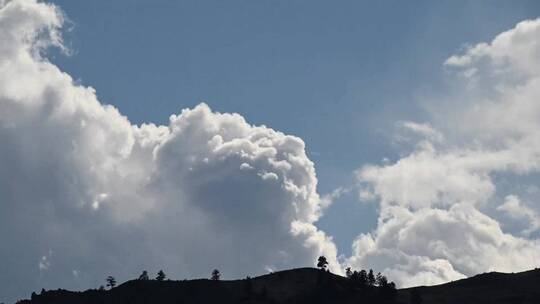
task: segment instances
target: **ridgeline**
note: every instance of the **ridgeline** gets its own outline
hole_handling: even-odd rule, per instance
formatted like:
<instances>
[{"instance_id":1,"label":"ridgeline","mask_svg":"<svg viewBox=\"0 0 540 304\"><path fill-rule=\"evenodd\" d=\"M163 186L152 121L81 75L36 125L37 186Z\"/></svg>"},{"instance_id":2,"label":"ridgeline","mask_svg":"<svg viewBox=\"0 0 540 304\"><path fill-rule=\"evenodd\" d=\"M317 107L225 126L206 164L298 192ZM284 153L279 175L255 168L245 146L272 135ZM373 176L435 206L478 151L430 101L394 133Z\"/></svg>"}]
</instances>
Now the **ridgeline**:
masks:
<instances>
[{"instance_id":1,"label":"ridgeline","mask_svg":"<svg viewBox=\"0 0 540 304\"><path fill-rule=\"evenodd\" d=\"M313 268L300 268L272 273L258 277L239 280L214 280L204 279L177 281L169 280L131 280L109 290L101 290L95 289L78 292L59 290L43 291L39 294L33 294L31 299L17 302L17 304L142 304L217 303L221 304L258 303L308 303L312 304L323 303L369 303L436 304L531 303L540 303L540 269L515 274L487 273L470 278L435 286L407 288L398 290L374 286L358 286L351 279Z\"/></svg>"}]
</instances>

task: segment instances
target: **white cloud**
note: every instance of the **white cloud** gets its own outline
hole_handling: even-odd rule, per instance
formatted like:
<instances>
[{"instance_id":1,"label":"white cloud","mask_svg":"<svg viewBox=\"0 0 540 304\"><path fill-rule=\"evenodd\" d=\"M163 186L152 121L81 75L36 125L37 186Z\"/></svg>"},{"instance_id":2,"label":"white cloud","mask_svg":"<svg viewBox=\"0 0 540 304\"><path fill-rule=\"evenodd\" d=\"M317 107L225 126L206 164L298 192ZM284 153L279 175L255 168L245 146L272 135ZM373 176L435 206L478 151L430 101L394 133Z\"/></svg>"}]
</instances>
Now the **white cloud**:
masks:
<instances>
[{"instance_id":1,"label":"white cloud","mask_svg":"<svg viewBox=\"0 0 540 304\"><path fill-rule=\"evenodd\" d=\"M239 114L215 113L205 103L171 116L169 124L164 126L149 124L135 126L114 107L99 103L93 89L76 84L70 76L48 61L42 54L47 46L63 47L59 33L64 18L56 7L31 0L15 0L2 3L0 10L0 103L0 237L0 258L6 266L0 274L1 293L10 300L41 288L86 288L99 286L106 275L114 275L121 280L135 277L139 271L164 268L171 277L205 276L217 266L227 278L264 273L266 266L276 269L301 265L312 265L318 255L327 255L332 270L340 272L336 249L330 237L315 226L325 204L318 194L314 164L306 157L304 141L263 126L251 126ZM42 252L51 248L55 256L43 256ZM41 276L35 275L39 269L48 270ZM72 280L73 268L79 280Z\"/></svg>"},{"instance_id":2,"label":"white cloud","mask_svg":"<svg viewBox=\"0 0 540 304\"><path fill-rule=\"evenodd\" d=\"M422 139L426 139L432 142L441 142L444 140L444 136L437 130L432 127L429 123L418 123L410 121L404 121L402 122L398 122L397 126L404 134L397 133L396 136L398 141L411 140L410 135L416 135L416 137L420 137ZM405 134L410 133L412 134Z\"/></svg>"},{"instance_id":3,"label":"white cloud","mask_svg":"<svg viewBox=\"0 0 540 304\"><path fill-rule=\"evenodd\" d=\"M321 199L318 194L314 165L306 155L303 140L266 127L249 125L240 114L216 113L204 104L171 116L168 125L134 125L115 108L98 102L94 89L77 84L42 55L49 46L63 47L60 32L64 17L56 7L31 0L8 1L0 1L0 77L0 240L0 258L7 267L0 274L3 295L13 298L40 288L83 288L99 286L106 275L115 275L121 280L138 276L139 270L165 268L171 276L205 276L217 266L226 277L252 275L291 266L311 265L319 254L327 255L332 271L341 272L333 239L315 226L325 207L345 189ZM525 21L489 43L475 45L462 54L450 57L445 64L466 74L463 97L431 123L404 122L400 128L419 137L414 151L394 163L367 166L357 171L363 200L377 200L381 206L377 229L359 236L353 244L353 254L347 261L351 266L382 270L402 286L438 283L489 270L513 271L531 268L540 257L538 240L506 231L490 210L531 221L540 211L531 199L517 201L519 191L502 194L507 200L499 207L497 199L504 190L493 175L537 174L540 169L540 107L536 97L540 95L538 36L539 20ZM42 255L51 248L55 254ZM533 199L537 192L526 191Z\"/></svg>"},{"instance_id":4,"label":"white cloud","mask_svg":"<svg viewBox=\"0 0 540 304\"><path fill-rule=\"evenodd\" d=\"M529 186L500 182L505 177L513 178L538 174L540 169L540 105L537 101L540 91L540 42L540 19L520 22L515 28L498 35L491 43L481 43L471 47L462 54L450 57L444 64L464 73L460 92L448 98L448 103L433 107L434 117L430 124L407 124L402 126L423 135L414 151L393 163L380 165L368 165L357 171L361 198L377 199L380 206L378 226L372 233L359 235L353 246L354 254L348 261L351 265L365 267L375 265L389 273L389 277L405 286L438 283L490 270L517 271L536 267L540 256L540 242L529 234L537 228L539 206L532 204L525 205L515 196L505 191L522 192L537 201L540 197L533 192L519 190ZM509 217L519 218L528 222L527 230L520 235L503 229L507 225L491 211L505 212ZM445 129L444 136L439 133L434 126ZM498 206L501 194L506 201Z\"/></svg>"},{"instance_id":5,"label":"white cloud","mask_svg":"<svg viewBox=\"0 0 540 304\"><path fill-rule=\"evenodd\" d=\"M513 29L503 32L496 37L489 43L480 43L468 48L464 54L454 55L449 58L445 61L445 65L450 66L460 67L464 69L473 69L486 75L498 76L507 79L517 76L524 77L529 79L540 75L540 62L538 58L540 47L535 41L540 33L540 25L537 18L536 20L526 20L519 23Z\"/></svg>"},{"instance_id":6,"label":"white cloud","mask_svg":"<svg viewBox=\"0 0 540 304\"><path fill-rule=\"evenodd\" d=\"M263 172L258 174L263 180L278 180L278 175L272 172Z\"/></svg>"},{"instance_id":7,"label":"white cloud","mask_svg":"<svg viewBox=\"0 0 540 304\"><path fill-rule=\"evenodd\" d=\"M522 203L519 197L515 195L507 195L505 199L504 203L496 208L496 209L505 213L512 218L521 222L525 221L527 228L521 232L525 235L528 235L536 230L540 229L540 217L537 211L533 209Z\"/></svg>"}]
</instances>

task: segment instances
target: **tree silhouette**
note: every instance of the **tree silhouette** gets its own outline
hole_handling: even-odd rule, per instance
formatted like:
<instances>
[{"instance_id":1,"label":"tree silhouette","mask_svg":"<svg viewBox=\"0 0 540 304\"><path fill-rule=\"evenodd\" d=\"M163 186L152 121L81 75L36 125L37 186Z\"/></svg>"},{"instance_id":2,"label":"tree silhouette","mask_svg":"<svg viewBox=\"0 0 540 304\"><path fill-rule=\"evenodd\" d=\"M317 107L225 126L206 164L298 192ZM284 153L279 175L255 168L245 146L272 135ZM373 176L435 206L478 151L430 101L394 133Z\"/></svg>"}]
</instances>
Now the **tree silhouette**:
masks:
<instances>
[{"instance_id":1,"label":"tree silhouette","mask_svg":"<svg viewBox=\"0 0 540 304\"><path fill-rule=\"evenodd\" d=\"M350 286L353 287L358 287L362 288L366 286L367 284L367 274L365 270L362 270L359 272L355 270L356 271L352 271L349 278L350 280Z\"/></svg>"},{"instance_id":2,"label":"tree silhouette","mask_svg":"<svg viewBox=\"0 0 540 304\"><path fill-rule=\"evenodd\" d=\"M381 300L385 303L395 303L395 300L397 296L397 291L394 282L387 283L386 278L386 277L382 276L382 280L380 284L381 288L380 289Z\"/></svg>"},{"instance_id":3,"label":"tree silhouette","mask_svg":"<svg viewBox=\"0 0 540 304\"><path fill-rule=\"evenodd\" d=\"M358 274L358 279L361 286L363 286L367 285L368 282L367 277L368 276L366 271L362 269Z\"/></svg>"},{"instance_id":4,"label":"tree silhouette","mask_svg":"<svg viewBox=\"0 0 540 304\"><path fill-rule=\"evenodd\" d=\"M139 277L138 280L149 280L148 272L145 269Z\"/></svg>"},{"instance_id":5,"label":"tree silhouette","mask_svg":"<svg viewBox=\"0 0 540 304\"><path fill-rule=\"evenodd\" d=\"M370 286L374 286L376 282L376 278L375 277L372 269L370 269L368 274L367 277L367 284Z\"/></svg>"},{"instance_id":6,"label":"tree silhouette","mask_svg":"<svg viewBox=\"0 0 540 304\"><path fill-rule=\"evenodd\" d=\"M351 278L353 274L352 269L351 271L351 267L347 267L346 270L346 276L347 278Z\"/></svg>"},{"instance_id":7,"label":"tree silhouette","mask_svg":"<svg viewBox=\"0 0 540 304\"><path fill-rule=\"evenodd\" d=\"M218 269L214 269L211 274L211 280L218 281L216 280L220 280L220 277L221 275Z\"/></svg>"},{"instance_id":8,"label":"tree silhouette","mask_svg":"<svg viewBox=\"0 0 540 304\"><path fill-rule=\"evenodd\" d=\"M322 256L321 255L318 259L317 267L321 269L321 270L325 270L328 264L326 257Z\"/></svg>"},{"instance_id":9,"label":"tree silhouette","mask_svg":"<svg viewBox=\"0 0 540 304\"><path fill-rule=\"evenodd\" d=\"M388 281L386 277L379 272L376 277L376 284L381 287L386 287L388 285Z\"/></svg>"},{"instance_id":10,"label":"tree silhouette","mask_svg":"<svg viewBox=\"0 0 540 304\"><path fill-rule=\"evenodd\" d=\"M116 285L116 281L114 277L110 276L108 276L106 280L107 284L106 286L111 288L111 289L115 287Z\"/></svg>"},{"instance_id":11,"label":"tree silhouette","mask_svg":"<svg viewBox=\"0 0 540 304\"><path fill-rule=\"evenodd\" d=\"M164 281L166 277L165 272L164 274L163 270L161 270L157 273L156 280L159 281Z\"/></svg>"}]
</instances>

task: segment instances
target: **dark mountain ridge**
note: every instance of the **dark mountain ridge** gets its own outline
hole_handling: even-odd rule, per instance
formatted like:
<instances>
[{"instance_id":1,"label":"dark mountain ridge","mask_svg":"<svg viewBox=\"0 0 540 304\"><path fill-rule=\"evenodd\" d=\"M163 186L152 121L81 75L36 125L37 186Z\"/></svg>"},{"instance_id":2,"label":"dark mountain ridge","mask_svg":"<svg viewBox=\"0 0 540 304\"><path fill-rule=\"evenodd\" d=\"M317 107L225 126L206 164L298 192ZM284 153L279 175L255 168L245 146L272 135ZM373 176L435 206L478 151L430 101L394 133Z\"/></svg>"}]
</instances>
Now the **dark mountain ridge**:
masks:
<instances>
[{"instance_id":1,"label":"dark mountain ridge","mask_svg":"<svg viewBox=\"0 0 540 304\"><path fill-rule=\"evenodd\" d=\"M237 303L387 303L442 303L540 303L540 270L533 270L520 273L507 274L503 273L488 273L465 279L434 286L423 286L392 291L379 287L359 287L352 284L350 279L314 268L301 268L277 272L253 278L238 280L225 280L221 281L204 279L178 281L134 280L126 282L110 290L91 290L76 292L63 290L45 291L38 295L34 293L30 300L21 300L18 304L133 304L160 303L170 304L186 303L218 303L222 304Z\"/></svg>"},{"instance_id":2,"label":"dark mountain ridge","mask_svg":"<svg viewBox=\"0 0 540 304\"><path fill-rule=\"evenodd\" d=\"M399 299L409 298L411 291L421 295L424 304L429 304L433 303L442 304L458 303L462 304L505 303L540 303L540 268L528 271L516 273L507 273L493 272L481 274L468 278L434 286L422 286L399 290Z\"/></svg>"}]
</instances>

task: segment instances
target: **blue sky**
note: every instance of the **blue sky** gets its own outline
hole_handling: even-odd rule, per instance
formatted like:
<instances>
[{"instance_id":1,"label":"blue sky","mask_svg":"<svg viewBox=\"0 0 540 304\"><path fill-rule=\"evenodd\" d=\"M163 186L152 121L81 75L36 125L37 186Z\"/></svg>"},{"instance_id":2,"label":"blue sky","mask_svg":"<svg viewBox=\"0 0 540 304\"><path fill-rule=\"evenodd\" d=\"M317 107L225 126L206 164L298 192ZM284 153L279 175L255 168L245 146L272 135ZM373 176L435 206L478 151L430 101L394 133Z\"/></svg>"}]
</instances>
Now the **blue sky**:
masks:
<instances>
[{"instance_id":1,"label":"blue sky","mask_svg":"<svg viewBox=\"0 0 540 304\"><path fill-rule=\"evenodd\" d=\"M413 4L400 1L346 1L331 4L324 1L271 1L263 2L235 1L225 3L221 1L129 1L103 1L81 2L55 0L71 21L70 31L64 34L66 42L73 52L72 56L54 55L53 61L83 84L94 87L100 100L116 106L134 123L150 122L165 123L171 114L204 101L219 112L238 112L253 124L263 124L286 133L301 137L306 142L308 155L315 162L321 195L354 184L353 171L368 163L379 163L383 157L394 161L400 154L390 143L395 121L408 120L423 121L427 118L419 98L444 87L446 74L442 64L447 58L467 45L488 40L522 20L536 17L540 11L540 4L535 1L420 1ZM319 222L320 227L332 235L342 252L348 254L351 242L359 232L371 230L376 224L375 205L358 204L355 191L337 201Z\"/></svg>"},{"instance_id":2,"label":"blue sky","mask_svg":"<svg viewBox=\"0 0 540 304\"><path fill-rule=\"evenodd\" d=\"M0 0L0 241L0 259L6 267L0 274L0 301L12 302L42 288L83 290L100 286L110 274L120 282L138 277L144 269L152 276L161 268L172 279L207 277L217 267L226 279L260 275L274 270L310 266L321 254L328 258L330 271L341 275L346 267L380 270L401 287L442 283L489 271L517 272L540 266L540 103L540 4L536 1L347 1L333 2L311 1L78 1Z\"/></svg>"}]
</instances>

